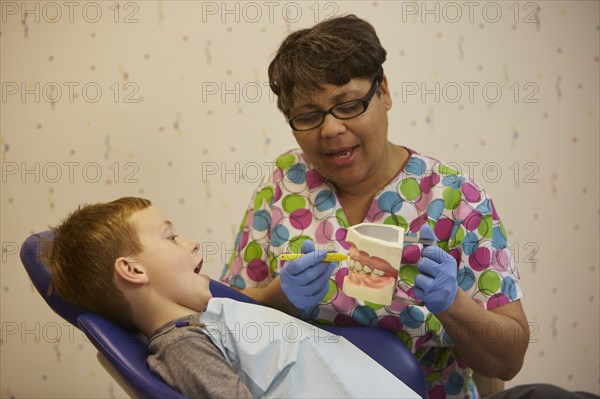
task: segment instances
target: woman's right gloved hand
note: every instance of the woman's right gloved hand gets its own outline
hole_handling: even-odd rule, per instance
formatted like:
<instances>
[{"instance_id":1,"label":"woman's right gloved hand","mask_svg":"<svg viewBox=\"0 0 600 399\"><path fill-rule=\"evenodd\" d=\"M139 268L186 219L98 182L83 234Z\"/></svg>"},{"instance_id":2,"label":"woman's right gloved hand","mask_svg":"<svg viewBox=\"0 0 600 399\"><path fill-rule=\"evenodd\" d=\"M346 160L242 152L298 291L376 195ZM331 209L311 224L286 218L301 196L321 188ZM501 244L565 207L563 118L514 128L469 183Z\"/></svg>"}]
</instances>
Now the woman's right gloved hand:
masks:
<instances>
[{"instance_id":1,"label":"woman's right gloved hand","mask_svg":"<svg viewBox=\"0 0 600 399\"><path fill-rule=\"evenodd\" d=\"M327 251L323 250L315 250L313 241L306 240L302 245L301 252L306 255L293 260L287 261L282 268L280 274L280 281L282 290L293 305L300 310L305 310L316 306L325 296L329 288L329 279L337 265L337 262L323 262L323 258L327 255Z\"/></svg>"}]
</instances>

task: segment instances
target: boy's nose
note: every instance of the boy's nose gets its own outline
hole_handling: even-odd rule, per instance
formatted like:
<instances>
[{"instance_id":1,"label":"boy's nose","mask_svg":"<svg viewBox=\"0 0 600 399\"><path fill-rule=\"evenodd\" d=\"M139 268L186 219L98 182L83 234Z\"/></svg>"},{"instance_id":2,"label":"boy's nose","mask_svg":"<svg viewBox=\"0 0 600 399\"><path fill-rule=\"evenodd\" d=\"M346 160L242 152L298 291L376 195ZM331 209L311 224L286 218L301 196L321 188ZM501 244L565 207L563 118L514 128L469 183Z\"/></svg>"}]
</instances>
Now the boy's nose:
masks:
<instances>
[{"instance_id":1,"label":"boy's nose","mask_svg":"<svg viewBox=\"0 0 600 399\"><path fill-rule=\"evenodd\" d=\"M190 249L191 253L195 254L199 251L200 247L200 243L197 241L183 237L182 238L183 244L185 247Z\"/></svg>"},{"instance_id":2,"label":"boy's nose","mask_svg":"<svg viewBox=\"0 0 600 399\"><path fill-rule=\"evenodd\" d=\"M199 253L198 252L200 248L200 243L197 241L192 240L191 242L193 246L192 251L193 254Z\"/></svg>"}]
</instances>

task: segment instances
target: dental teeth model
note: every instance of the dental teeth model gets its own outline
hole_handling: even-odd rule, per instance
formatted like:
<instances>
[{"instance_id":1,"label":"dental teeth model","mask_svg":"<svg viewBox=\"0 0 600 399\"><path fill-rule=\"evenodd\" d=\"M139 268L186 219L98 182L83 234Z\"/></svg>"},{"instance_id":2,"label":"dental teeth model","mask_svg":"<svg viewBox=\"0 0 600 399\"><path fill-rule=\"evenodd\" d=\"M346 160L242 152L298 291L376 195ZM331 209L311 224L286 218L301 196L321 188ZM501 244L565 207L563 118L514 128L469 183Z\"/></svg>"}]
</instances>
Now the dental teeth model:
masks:
<instances>
[{"instance_id":1,"label":"dental teeth model","mask_svg":"<svg viewBox=\"0 0 600 399\"><path fill-rule=\"evenodd\" d=\"M350 244L348 265L350 270L343 283L343 291L346 295L373 303L384 305L390 305L396 293L396 287L398 279L398 272L401 262L403 249L404 229L398 226L362 223L348 228L346 240Z\"/></svg>"}]
</instances>

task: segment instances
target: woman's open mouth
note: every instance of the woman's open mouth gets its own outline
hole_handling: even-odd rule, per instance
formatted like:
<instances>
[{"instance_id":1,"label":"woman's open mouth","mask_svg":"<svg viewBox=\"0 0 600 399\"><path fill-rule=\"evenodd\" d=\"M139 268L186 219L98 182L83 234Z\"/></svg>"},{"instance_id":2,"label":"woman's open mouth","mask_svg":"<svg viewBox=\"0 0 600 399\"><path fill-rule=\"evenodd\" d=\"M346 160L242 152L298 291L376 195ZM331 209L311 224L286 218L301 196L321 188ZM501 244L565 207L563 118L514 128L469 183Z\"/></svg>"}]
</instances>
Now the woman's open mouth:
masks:
<instances>
[{"instance_id":1,"label":"woman's open mouth","mask_svg":"<svg viewBox=\"0 0 600 399\"><path fill-rule=\"evenodd\" d=\"M335 151L326 152L325 155L332 161L337 164L344 164L349 162L353 160L358 146L352 146L354 147L349 147L333 150Z\"/></svg>"}]
</instances>

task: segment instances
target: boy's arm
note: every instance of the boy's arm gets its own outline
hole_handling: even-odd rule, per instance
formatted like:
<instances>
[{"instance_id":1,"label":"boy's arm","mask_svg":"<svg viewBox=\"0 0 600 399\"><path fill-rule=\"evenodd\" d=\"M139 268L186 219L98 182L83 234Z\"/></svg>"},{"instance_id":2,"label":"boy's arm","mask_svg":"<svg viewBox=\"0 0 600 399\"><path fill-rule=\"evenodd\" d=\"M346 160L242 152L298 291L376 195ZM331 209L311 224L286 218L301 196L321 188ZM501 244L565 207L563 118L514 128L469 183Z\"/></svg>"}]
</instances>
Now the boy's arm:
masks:
<instances>
[{"instance_id":1,"label":"boy's arm","mask_svg":"<svg viewBox=\"0 0 600 399\"><path fill-rule=\"evenodd\" d=\"M248 388L233 368L211 341L203 332L181 331L175 330L157 338L150 346L151 354L148 358L148 363L153 372L159 375L169 385L189 397L224 398L253 398Z\"/></svg>"}]
</instances>

